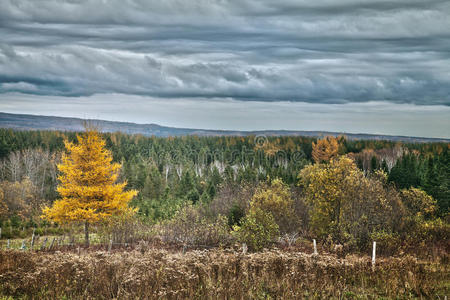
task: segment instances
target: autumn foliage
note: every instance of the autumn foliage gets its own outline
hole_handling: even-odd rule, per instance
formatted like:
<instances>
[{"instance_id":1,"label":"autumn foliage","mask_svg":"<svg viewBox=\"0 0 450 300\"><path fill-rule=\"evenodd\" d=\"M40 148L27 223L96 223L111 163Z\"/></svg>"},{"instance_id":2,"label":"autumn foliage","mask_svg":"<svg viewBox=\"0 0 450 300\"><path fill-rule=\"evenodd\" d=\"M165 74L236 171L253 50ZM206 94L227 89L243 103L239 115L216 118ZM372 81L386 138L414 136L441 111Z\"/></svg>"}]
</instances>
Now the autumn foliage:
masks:
<instances>
[{"instance_id":1,"label":"autumn foliage","mask_svg":"<svg viewBox=\"0 0 450 300\"><path fill-rule=\"evenodd\" d=\"M421 234L434 226L441 228L442 232L446 232L445 226L427 220L435 214L436 208L436 201L422 190L415 188L405 189L400 191L392 184L388 182L386 173L380 169L366 176L363 171L358 168L353 160L345 156L332 159L327 163L317 163L306 167L299 173L299 185L303 188L310 213L310 228L315 235L324 238L330 237L333 241L344 245L349 249L365 249L369 244L370 240L377 240L384 251L389 252L396 252L402 239L410 244L427 239L435 239L436 234L432 233L427 235Z\"/></svg>"},{"instance_id":2,"label":"autumn foliage","mask_svg":"<svg viewBox=\"0 0 450 300\"><path fill-rule=\"evenodd\" d=\"M35 196L35 187L28 177L21 181L11 182L5 181L0 183L0 217L7 217L13 215L19 216L21 219L25 219L29 217L39 209L39 204Z\"/></svg>"},{"instance_id":3,"label":"autumn foliage","mask_svg":"<svg viewBox=\"0 0 450 300\"><path fill-rule=\"evenodd\" d=\"M124 191L127 182L116 183L121 165L117 163L112 163L112 156L110 152L105 149L105 142L95 129L87 128L85 134L77 136L78 144L65 141L67 153L63 155L62 163L58 165L58 170L62 173L58 178L60 183L57 188L60 198L54 202L52 207L46 207L43 211L43 218L60 223L78 222L82 222L86 225L104 220L114 215L119 215L130 212L131 208L128 207L128 203L138 192L134 190Z\"/></svg>"},{"instance_id":4,"label":"autumn foliage","mask_svg":"<svg viewBox=\"0 0 450 300\"><path fill-rule=\"evenodd\" d=\"M258 208L266 212L271 213L278 226L281 233L287 233L292 230L295 231L299 217L295 215L294 204L289 187L281 179L277 178L266 183L265 181L258 187L255 192L250 203L250 210Z\"/></svg>"},{"instance_id":5,"label":"autumn foliage","mask_svg":"<svg viewBox=\"0 0 450 300\"><path fill-rule=\"evenodd\" d=\"M299 174L300 183L305 189L306 199L312 207L311 220L311 225L314 231L320 235L324 235L329 231L331 227L339 225L343 215L345 206L351 201L349 193L355 188L355 184L361 179L363 179L355 163L350 158L342 157L338 159L331 160L329 164L316 164L305 167Z\"/></svg>"},{"instance_id":6,"label":"autumn foliage","mask_svg":"<svg viewBox=\"0 0 450 300\"><path fill-rule=\"evenodd\" d=\"M298 230L299 217L295 215L294 206L294 202L291 196L289 186L285 184L279 178L270 181L262 183L256 190L249 204L250 207L248 213L243 220L241 225L234 228L239 240L248 244L251 250L259 250L268 245L275 240L276 236L280 233L286 234Z\"/></svg>"},{"instance_id":7,"label":"autumn foliage","mask_svg":"<svg viewBox=\"0 0 450 300\"><path fill-rule=\"evenodd\" d=\"M328 136L324 138L317 141L316 143L312 142L312 156L313 160L317 163L328 161L338 155L339 146L338 139L330 136Z\"/></svg>"}]
</instances>

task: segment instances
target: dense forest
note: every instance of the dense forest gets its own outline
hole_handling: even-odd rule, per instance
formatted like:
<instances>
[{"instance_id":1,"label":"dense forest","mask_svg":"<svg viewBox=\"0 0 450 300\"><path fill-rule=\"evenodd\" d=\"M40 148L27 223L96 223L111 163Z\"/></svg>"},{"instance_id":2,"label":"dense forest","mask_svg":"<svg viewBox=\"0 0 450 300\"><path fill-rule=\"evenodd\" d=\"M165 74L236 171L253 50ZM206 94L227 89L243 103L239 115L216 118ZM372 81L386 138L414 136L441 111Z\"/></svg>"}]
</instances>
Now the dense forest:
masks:
<instances>
[{"instance_id":1,"label":"dense forest","mask_svg":"<svg viewBox=\"0 0 450 300\"><path fill-rule=\"evenodd\" d=\"M266 246L265 242L284 237L288 242L294 237L316 237L326 242L342 245L350 250L367 249L372 238L385 242L387 251L401 241L408 240L411 245L428 241L444 244L448 236L448 213L450 194L450 176L449 143L427 143L405 144L386 141L349 140L343 136L338 138L280 137L253 136L245 137L202 137L192 136L163 138L117 133L103 133L103 137L114 160L122 165L120 179L127 182L127 189L134 189L139 192L131 204L138 209L139 222L158 230L163 230L167 239L181 240L185 243L212 244L234 239L245 241L254 249ZM75 142L77 133L53 131L19 131L0 129L0 177L1 223L4 237L17 235L25 228L48 226L40 217L43 206L49 205L57 198L58 170L56 166L60 163L65 140ZM251 227L254 222L267 225L262 236ZM207 227L213 232L204 233Z\"/></svg>"}]
</instances>

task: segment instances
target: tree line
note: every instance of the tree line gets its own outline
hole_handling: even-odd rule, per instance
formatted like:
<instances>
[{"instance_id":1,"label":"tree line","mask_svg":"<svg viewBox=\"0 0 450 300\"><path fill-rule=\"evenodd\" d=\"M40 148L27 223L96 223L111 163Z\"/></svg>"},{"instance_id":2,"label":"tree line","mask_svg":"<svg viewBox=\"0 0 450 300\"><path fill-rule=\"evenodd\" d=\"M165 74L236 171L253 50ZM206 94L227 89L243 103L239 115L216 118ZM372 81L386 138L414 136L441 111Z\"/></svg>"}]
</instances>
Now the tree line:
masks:
<instances>
[{"instance_id":1,"label":"tree line","mask_svg":"<svg viewBox=\"0 0 450 300\"><path fill-rule=\"evenodd\" d=\"M104 146L111 152L113 163L120 163L122 167L117 179L126 183L125 190L139 192L129 204L138 209L139 218L150 224L171 224L171 230L175 230L177 222L187 222L192 218L204 224L215 224L219 236L222 229L217 227L218 220L233 230L234 237L246 241L256 249L277 236L302 232L362 248L373 235L392 240L401 239L403 234L408 233L407 227L416 228L415 235L440 225L432 221L448 217L449 193L449 143L404 144L387 141L369 141L349 140L345 138L271 137L258 136L240 137L199 137L195 136L160 138L118 133L103 133ZM36 226L45 222L39 218L42 207L53 203L62 194L57 189L59 172L55 166L62 161L65 142L77 143L77 133L53 131L17 131L0 129L0 190L2 227Z\"/></svg>"}]
</instances>

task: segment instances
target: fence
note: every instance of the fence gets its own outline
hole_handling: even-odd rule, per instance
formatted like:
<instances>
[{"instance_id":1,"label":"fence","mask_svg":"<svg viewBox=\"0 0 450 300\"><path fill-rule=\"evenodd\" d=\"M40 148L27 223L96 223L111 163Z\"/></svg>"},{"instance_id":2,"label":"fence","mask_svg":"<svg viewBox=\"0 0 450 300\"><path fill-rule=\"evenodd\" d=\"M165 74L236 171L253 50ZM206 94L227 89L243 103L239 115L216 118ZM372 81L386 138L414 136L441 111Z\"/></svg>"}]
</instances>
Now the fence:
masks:
<instances>
[{"instance_id":1,"label":"fence","mask_svg":"<svg viewBox=\"0 0 450 300\"><path fill-rule=\"evenodd\" d=\"M38 250L42 251L49 250L53 250L65 248L69 248L76 249L79 254L80 249L83 245L83 243L76 240L76 235L49 236L41 237L39 235L35 235L34 229L30 239L14 240L12 243L10 239L0 241L0 248L7 249L34 250ZM125 247L125 248L136 245L141 241L126 243L119 243L115 242L111 239L108 243L102 242L96 243L91 246L103 248L109 252L111 252L114 247ZM372 268L375 269L376 261L376 241L373 241L372 250ZM317 256L319 255L316 239L312 239L313 246L312 251L312 255ZM246 255L248 247L245 242L242 246L242 253ZM205 245L194 245L198 248L213 248L213 247ZM185 253L189 245L184 244L182 252ZM0 238L1 240L1 227L0 229Z\"/></svg>"}]
</instances>

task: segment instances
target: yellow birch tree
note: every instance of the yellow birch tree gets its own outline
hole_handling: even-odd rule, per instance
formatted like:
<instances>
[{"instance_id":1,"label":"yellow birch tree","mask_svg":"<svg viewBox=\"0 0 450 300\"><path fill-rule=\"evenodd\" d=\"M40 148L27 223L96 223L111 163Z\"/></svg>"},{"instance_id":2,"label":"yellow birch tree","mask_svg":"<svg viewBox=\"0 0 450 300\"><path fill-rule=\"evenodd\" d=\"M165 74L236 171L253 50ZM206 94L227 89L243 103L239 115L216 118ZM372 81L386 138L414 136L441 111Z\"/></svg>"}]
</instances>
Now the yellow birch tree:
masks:
<instances>
[{"instance_id":1,"label":"yellow birch tree","mask_svg":"<svg viewBox=\"0 0 450 300\"><path fill-rule=\"evenodd\" d=\"M119 215L134 211L127 205L138 192L134 190L124 191L127 182L116 183L121 166L117 163L112 163L112 154L105 147L105 142L95 128L86 126L86 133L77 136L78 144L65 141L67 153L62 156L62 163L58 165L58 170L62 173L58 176L59 184L57 188L60 198L54 202L52 207L46 207L43 211L43 218L60 223L84 222L85 242L89 246L89 224L105 220L114 215Z\"/></svg>"},{"instance_id":2,"label":"yellow birch tree","mask_svg":"<svg viewBox=\"0 0 450 300\"><path fill-rule=\"evenodd\" d=\"M344 211L343 207L347 206L350 201L349 193L357 188L359 182L363 175L354 162L349 158L343 156L338 158L330 160L330 163L318 163L308 166L301 170L299 175L300 185L304 187L306 199L313 207L311 214L311 225L314 231L322 236L329 232L331 227L338 227L343 216Z\"/></svg>"}]
</instances>

